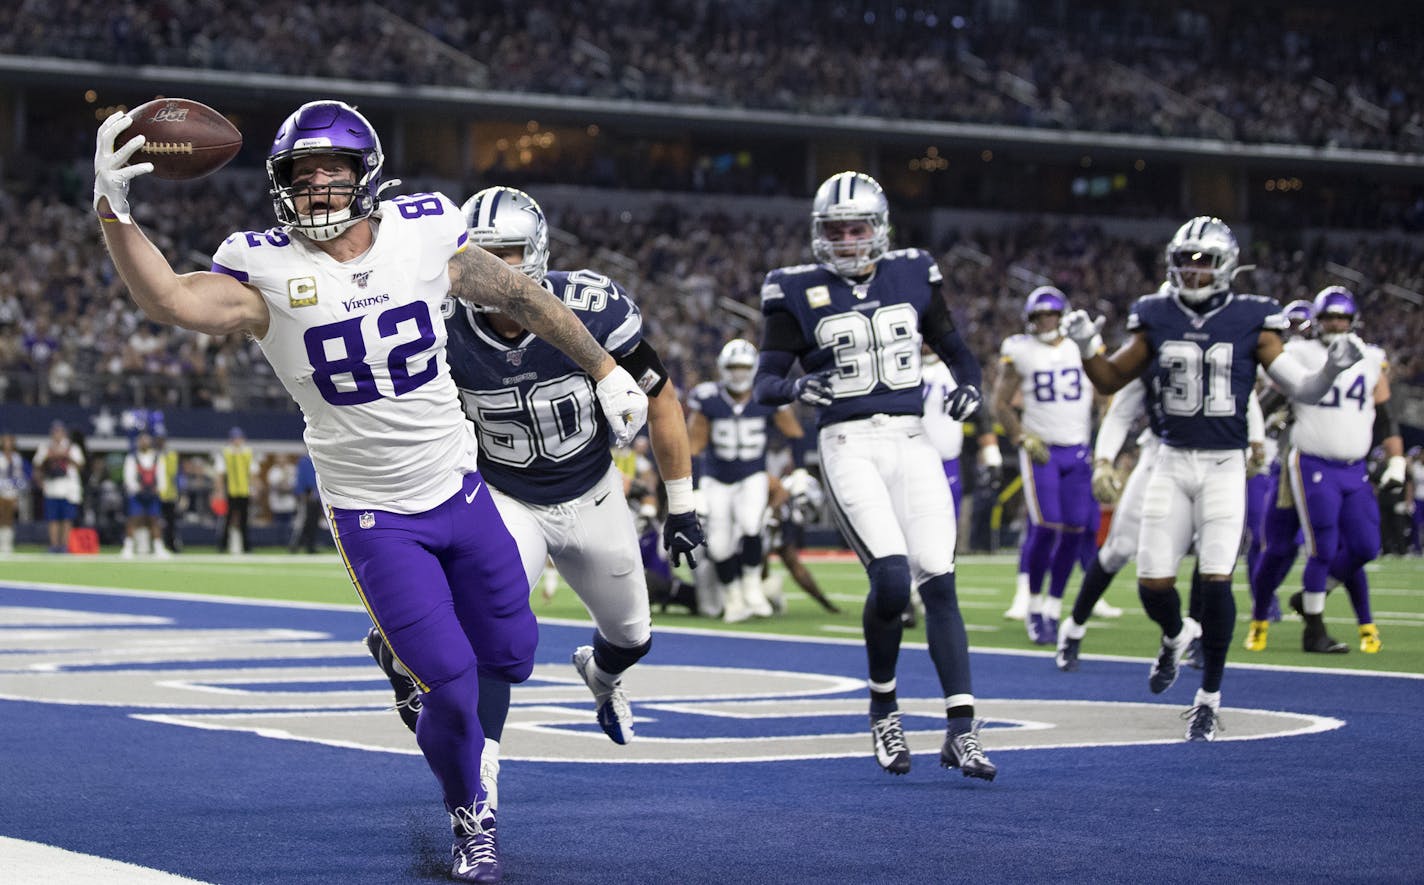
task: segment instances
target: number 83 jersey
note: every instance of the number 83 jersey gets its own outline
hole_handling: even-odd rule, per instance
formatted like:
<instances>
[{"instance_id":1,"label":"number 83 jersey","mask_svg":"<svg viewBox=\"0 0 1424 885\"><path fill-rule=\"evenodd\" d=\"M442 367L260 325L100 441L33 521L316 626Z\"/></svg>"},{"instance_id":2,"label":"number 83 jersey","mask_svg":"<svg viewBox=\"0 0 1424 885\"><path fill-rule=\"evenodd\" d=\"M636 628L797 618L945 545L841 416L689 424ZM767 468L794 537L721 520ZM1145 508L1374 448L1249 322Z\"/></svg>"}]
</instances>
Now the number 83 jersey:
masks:
<instances>
[{"instance_id":1,"label":"number 83 jersey","mask_svg":"<svg viewBox=\"0 0 1424 885\"><path fill-rule=\"evenodd\" d=\"M474 436L466 421L443 354L446 335L439 308L449 289L448 261L466 246L467 234L460 210L440 194L413 194L382 202L373 246L361 257L340 263L304 239L279 229L234 233L215 251L212 271L230 275L260 292L271 314L267 334L257 342L306 419L304 437L318 475L324 504L345 509L370 507L407 514L427 512L460 490L463 475L476 469Z\"/></svg>"},{"instance_id":2,"label":"number 83 jersey","mask_svg":"<svg viewBox=\"0 0 1424 885\"><path fill-rule=\"evenodd\" d=\"M818 424L822 426L875 414L918 415L922 412L921 383L920 321L932 298L938 298L942 276L931 255L919 249L904 249L886 253L876 262L873 274L862 282L846 279L823 265L803 265L776 269L767 275L761 294L762 313L768 317L782 311L795 318L802 340L784 349L796 353L806 374L832 369L833 402L819 410Z\"/></svg>"},{"instance_id":3,"label":"number 83 jersey","mask_svg":"<svg viewBox=\"0 0 1424 885\"><path fill-rule=\"evenodd\" d=\"M1164 444L1175 448L1219 450L1244 450L1247 445L1246 405L1256 377L1258 341L1262 330L1283 331L1289 324L1275 301L1261 296L1229 293L1200 313L1183 304L1174 293L1143 296L1134 305L1128 319L1127 330L1145 335L1152 357L1145 374L1153 422Z\"/></svg>"}]
</instances>

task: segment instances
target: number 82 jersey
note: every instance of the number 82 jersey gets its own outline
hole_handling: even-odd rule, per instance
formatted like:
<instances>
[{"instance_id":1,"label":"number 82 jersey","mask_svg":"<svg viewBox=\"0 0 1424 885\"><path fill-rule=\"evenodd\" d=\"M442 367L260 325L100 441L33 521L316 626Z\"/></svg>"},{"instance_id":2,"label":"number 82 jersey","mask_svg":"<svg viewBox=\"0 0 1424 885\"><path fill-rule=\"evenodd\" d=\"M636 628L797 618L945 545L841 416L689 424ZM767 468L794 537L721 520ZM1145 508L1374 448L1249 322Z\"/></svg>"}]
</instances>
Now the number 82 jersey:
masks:
<instances>
[{"instance_id":1,"label":"number 82 jersey","mask_svg":"<svg viewBox=\"0 0 1424 885\"><path fill-rule=\"evenodd\" d=\"M447 339L439 308L449 290L448 262L467 245L463 213L443 194L405 195L381 202L375 241L366 254L345 262L337 261L302 237L279 229L231 234L214 253L212 271L232 276L261 293L269 309L269 331L257 343L306 418L304 437L316 468L325 504L343 509L374 508L408 514L428 511L459 491L464 474L476 470L474 436L466 422L442 352Z\"/></svg>"},{"instance_id":2,"label":"number 82 jersey","mask_svg":"<svg viewBox=\"0 0 1424 885\"><path fill-rule=\"evenodd\" d=\"M784 312L794 318L802 339L784 348L796 354L805 373L832 370L833 403L819 410L818 424L822 426L873 414L914 415L921 414L921 319L933 298L939 298L940 272L931 255L917 248L888 252L876 262L874 273L862 282L846 279L823 265L803 265L777 269L767 275L761 294L762 313L767 317Z\"/></svg>"},{"instance_id":3,"label":"number 82 jersey","mask_svg":"<svg viewBox=\"0 0 1424 885\"><path fill-rule=\"evenodd\" d=\"M1218 450L1244 449L1248 446L1246 418L1247 402L1256 378L1258 341L1262 330L1283 331L1289 324L1277 303L1258 295L1228 293L1220 302L1201 314L1181 302L1175 294L1158 293L1140 298L1134 305L1128 319L1127 330L1145 335L1152 357L1144 376L1149 392L1149 410L1164 445L1179 448Z\"/></svg>"}]
</instances>

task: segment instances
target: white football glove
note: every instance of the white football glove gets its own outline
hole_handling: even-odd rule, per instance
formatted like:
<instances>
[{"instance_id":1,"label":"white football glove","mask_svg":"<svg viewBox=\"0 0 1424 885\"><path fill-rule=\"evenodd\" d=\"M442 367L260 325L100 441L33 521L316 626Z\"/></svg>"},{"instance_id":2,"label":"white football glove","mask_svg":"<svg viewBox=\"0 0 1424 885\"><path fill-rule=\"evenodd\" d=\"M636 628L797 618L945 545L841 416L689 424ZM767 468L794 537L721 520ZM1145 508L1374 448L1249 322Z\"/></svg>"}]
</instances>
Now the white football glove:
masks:
<instances>
[{"instance_id":1,"label":"white football glove","mask_svg":"<svg viewBox=\"0 0 1424 885\"><path fill-rule=\"evenodd\" d=\"M1327 349L1327 362L1338 372L1346 369L1363 359L1364 355L1364 343L1356 334L1352 333L1335 338L1329 345Z\"/></svg>"},{"instance_id":2,"label":"white football glove","mask_svg":"<svg viewBox=\"0 0 1424 885\"><path fill-rule=\"evenodd\" d=\"M1406 475L1406 459L1402 456L1392 456L1387 459L1385 468L1381 473L1379 485L1381 490L1394 491L1404 490Z\"/></svg>"},{"instance_id":3,"label":"white football glove","mask_svg":"<svg viewBox=\"0 0 1424 885\"><path fill-rule=\"evenodd\" d=\"M1034 463L1045 464L1050 460L1051 454L1048 446L1039 436L1032 434L1023 434L1018 445L1030 458Z\"/></svg>"},{"instance_id":4,"label":"white football glove","mask_svg":"<svg viewBox=\"0 0 1424 885\"><path fill-rule=\"evenodd\" d=\"M1123 484L1121 477L1110 461L1104 460L1099 460L1094 463L1091 484L1093 497L1103 505L1112 505L1116 503L1120 496Z\"/></svg>"},{"instance_id":5,"label":"white football glove","mask_svg":"<svg viewBox=\"0 0 1424 885\"><path fill-rule=\"evenodd\" d=\"M1072 341L1077 345L1084 360L1091 359L1103 345L1099 334L1105 323L1105 318L1100 316L1094 321L1085 310L1076 309L1064 316L1060 323L1059 332L1062 336Z\"/></svg>"},{"instance_id":6,"label":"white football glove","mask_svg":"<svg viewBox=\"0 0 1424 885\"><path fill-rule=\"evenodd\" d=\"M94 209L98 211L100 198L107 198L111 211L121 223L131 224L127 194L131 179L153 172L154 166L149 162L126 165L133 154L143 146L145 139L143 135L134 136L120 148L115 149L116 138L134 122L127 113L114 113L102 123L98 130L95 159Z\"/></svg>"},{"instance_id":7,"label":"white football glove","mask_svg":"<svg viewBox=\"0 0 1424 885\"><path fill-rule=\"evenodd\" d=\"M596 396L613 433L617 445L624 446L630 444L647 420L649 406L647 397L626 369L620 366L616 367L596 383Z\"/></svg>"}]
</instances>

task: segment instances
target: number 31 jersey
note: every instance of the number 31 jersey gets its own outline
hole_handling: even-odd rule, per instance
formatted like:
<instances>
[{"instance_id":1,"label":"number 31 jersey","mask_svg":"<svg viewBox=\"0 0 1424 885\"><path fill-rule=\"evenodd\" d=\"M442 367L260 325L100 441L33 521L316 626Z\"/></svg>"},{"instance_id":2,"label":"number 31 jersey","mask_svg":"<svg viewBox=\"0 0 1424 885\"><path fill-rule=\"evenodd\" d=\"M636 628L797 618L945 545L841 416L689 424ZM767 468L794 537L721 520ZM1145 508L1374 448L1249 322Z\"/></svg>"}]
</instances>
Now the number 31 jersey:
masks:
<instances>
[{"instance_id":1,"label":"number 31 jersey","mask_svg":"<svg viewBox=\"0 0 1424 885\"><path fill-rule=\"evenodd\" d=\"M761 290L762 314L789 313L797 322L803 340L796 354L806 374L832 369L833 403L820 409L817 423L821 426L874 414L917 415L922 411L921 384L920 321L932 298L938 298L942 276L931 255L919 249L903 249L886 253L877 261L872 275L862 283L846 279L822 265L803 265L777 269L768 274Z\"/></svg>"},{"instance_id":2,"label":"number 31 jersey","mask_svg":"<svg viewBox=\"0 0 1424 885\"><path fill-rule=\"evenodd\" d=\"M1149 392L1149 407L1163 443L1171 447L1216 450L1245 449L1247 445L1246 406L1256 378L1256 350L1261 330L1283 331L1289 325L1276 302L1262 296L1230 293L1205 313L1198 313L1181 302L1175 295L1158 293L1139 298L1129 315L1127 329L1145 335L1152 357L1144 376Z\"/></svg>"},{"instance_id":3,"label":"number 31 jersey","mask_svg":"<svg viewBox=\"0 0 1424 885\"><path fill-rule=\"evenodd\" d=\"M460 490L463 475L476 469L474 440L442 353L447 339L439 308L449 290L448 261L467 246L463 214L441 194L416 194L385 201L380 207L374 244L364 256L339 263L301 236L278 229L231 234L214 253L212 271L232 276L260 292L270 310L269 328L258 344L306 418L304 438L316 468L324 504L345 509L374 508L408 514L430 510Z\"/></svg>"},{"instance_id":4,"label":"number 31 jersey","mask_svg":"<svg viewBox=\"0 0 1424 885\"><path fill-rule=\"evenodd\" d=\"M553 345L527 332L512 341L496 333L479 313L458 304L445 324L451 340L447 352L453 377L478 432L480 474L497 489L524 502L539 505L563 503L579 497L603 478L611 462L609 427L596 398L593 378ZM626 356L642 342L642 314L621 287L606 277L587 270L569 272L550 270L542 284L565 302L598 342L618 360Z\"/></svg>"}]
</instances>

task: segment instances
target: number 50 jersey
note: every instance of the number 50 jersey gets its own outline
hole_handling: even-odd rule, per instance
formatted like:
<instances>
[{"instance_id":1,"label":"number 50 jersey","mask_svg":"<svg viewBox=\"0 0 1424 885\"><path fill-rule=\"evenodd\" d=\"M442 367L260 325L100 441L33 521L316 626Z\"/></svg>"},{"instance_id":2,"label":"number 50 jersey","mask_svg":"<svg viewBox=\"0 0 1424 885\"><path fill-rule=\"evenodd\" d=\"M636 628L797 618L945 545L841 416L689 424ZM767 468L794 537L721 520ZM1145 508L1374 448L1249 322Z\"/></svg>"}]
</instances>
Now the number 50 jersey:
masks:
<instances>
[{"instance_id":1,"label":"number 50 jersey","mask_svg":"<svg viewBox=\"0 0 1424 885\"><path fill-rule=\"evenodd\" d=\"M913 415L921 414L921 321L943 278L931 255L914 248L888 252L877 261L874 273L863 282L850 281L822 265L800 265L770 271L761 289L762 314L789 313L796 321L802 340L788 349L796 354L806 374L831 369L835 401L819 410L818 422L821 426L874 414Z\"/></svg>"},{"instance_id":2,"label":"number 50 jersey","mask_svg":"<svg viewBox=\"0 0 1424 885\"><path fill-rule=\"evenodd\" d=\"M493 487L524 502L539 505L563 503L579 497L602 479L611 463L609 425L597 401L592 377L557 348L527 331L512 341L496 334L480 313L458 304L445 324L451 340L447 353L453 377L478 434L480 473ZM550 270L542 285L562 299L600 344L622 364L642 341L642 314L621 287L606 277L584 269L570 272ZM659 380L636 371L632 372L647 391Z\"/></svg>"},{"instance_id":3,"label":"number 50 jersey","mask_svg":"<svg viewBox=\"0 0 1424 885\"><path fill-rule=\"evenodd\" d=\"M1172 294L1157 293L1140 298L1133 306L1127 325L1129 332L1140 332L1146 336L1152 357L1144 376L1149 392L1149 408L1163 444L1176 448L1222 450L1247 448L1246 407L1257 374L1256 350L1261 330L1283 331L1289 323L1275 301L1261 296L1230 293L1216 307L1198 314Z\"/></svg>"},{"instance_id":4,"label":"number 50 jersey","mask_svg":"<svg viewBox=\"0 0 1424 885\"><path fill-rule=\"evenodd\" d=\"M340 263L304 239L279 229L231 234L214 254L212 271L230 275L260 292L269 309L269 328L258 344L306 419L304 438L319 477L324 504L345 509L375 508L409 514L428 511L460 491L463 475L476 470L474 441L442 353L447 338L439 307L449 290L448 261L466 247L467 235L461 210L441 194L412 194L382 202L374 243L365 255Z\"/></svg>"}]
</instances>

